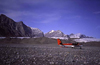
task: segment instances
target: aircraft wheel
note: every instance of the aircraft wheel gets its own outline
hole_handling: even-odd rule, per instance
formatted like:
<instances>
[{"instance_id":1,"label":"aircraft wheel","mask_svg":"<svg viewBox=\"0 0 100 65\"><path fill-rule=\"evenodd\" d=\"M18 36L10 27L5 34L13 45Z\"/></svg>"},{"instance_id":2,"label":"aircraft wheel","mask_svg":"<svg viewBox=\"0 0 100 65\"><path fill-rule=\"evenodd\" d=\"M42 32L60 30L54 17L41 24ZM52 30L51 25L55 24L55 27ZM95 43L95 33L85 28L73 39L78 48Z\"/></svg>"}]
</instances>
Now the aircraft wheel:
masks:
<instances>
[{"instance_id":1,"label":"aircraft wheel","mask_svg":"<svg viewBox=\"0 0 100 65\"><path fill-rule=\"evenodd\" d=\"M72 48L74 48L73 46Z\"/></svg>"}]
</instances>

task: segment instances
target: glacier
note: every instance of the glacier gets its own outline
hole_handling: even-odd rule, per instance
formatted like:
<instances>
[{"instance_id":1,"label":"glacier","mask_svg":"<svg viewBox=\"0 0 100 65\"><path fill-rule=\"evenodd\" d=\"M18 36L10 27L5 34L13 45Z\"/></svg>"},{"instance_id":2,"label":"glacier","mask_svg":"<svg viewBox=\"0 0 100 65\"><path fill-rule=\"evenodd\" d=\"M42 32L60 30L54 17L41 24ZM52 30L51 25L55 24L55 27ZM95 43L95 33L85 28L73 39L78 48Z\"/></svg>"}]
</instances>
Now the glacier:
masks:
<instances>
[{"instance_id":1,"label":"glacier","mask_svg":"<svg viewBox=\"0 0 100 65\"><path fill-rule=\"evenodd\" d=\"M82 38L78 39L74 39L74 41L79 42L86 42L84 43L89 42L100 42L100 39L94 38Z\"/></svg>"}]
</instances>

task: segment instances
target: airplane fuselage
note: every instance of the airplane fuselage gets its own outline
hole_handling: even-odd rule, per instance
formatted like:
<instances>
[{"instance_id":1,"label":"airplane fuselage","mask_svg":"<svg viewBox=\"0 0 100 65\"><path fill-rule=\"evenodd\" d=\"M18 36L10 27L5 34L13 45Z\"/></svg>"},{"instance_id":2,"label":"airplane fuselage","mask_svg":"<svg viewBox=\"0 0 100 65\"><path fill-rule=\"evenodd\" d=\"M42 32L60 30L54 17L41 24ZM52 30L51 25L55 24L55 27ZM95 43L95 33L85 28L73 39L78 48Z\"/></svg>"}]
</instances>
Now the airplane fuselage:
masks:
<instances>
[{"instance_id":1,"label":"airplane fuselage","mask_svg":"<svg viewBox=\"0 0 100 65\"><path fill-rule=\"evenodd\" d=\"M60 39L57 39L58 45L63 48L71 47L72 48L76 47L80 47L81 50L81 46L83 46L78 43L62 43Z\"/></svg>"}]
</instances>

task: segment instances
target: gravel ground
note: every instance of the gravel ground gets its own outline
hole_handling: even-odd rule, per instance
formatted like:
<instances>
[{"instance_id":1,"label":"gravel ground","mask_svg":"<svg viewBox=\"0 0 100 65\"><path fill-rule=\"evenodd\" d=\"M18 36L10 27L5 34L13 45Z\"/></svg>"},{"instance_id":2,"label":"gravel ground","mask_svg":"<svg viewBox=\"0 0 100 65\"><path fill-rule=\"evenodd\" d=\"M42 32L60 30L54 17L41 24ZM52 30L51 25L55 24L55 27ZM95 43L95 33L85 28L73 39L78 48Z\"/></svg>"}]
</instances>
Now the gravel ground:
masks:
<instances>
[{"instance_id":1,"label":"gravel ground","mask_svg":"<svg viewBox=\"0 0 100 65\"><path fill-rule=\"evenodd\" d=\"M44 44L40 45L36 44L35 45L29 44L0 44L0 65L100 65L100 47L87 46L83 46L82 49L76 48L72 49L74 48L60 48L58 45L54 44Z\"/></svg>"}]
</instances>

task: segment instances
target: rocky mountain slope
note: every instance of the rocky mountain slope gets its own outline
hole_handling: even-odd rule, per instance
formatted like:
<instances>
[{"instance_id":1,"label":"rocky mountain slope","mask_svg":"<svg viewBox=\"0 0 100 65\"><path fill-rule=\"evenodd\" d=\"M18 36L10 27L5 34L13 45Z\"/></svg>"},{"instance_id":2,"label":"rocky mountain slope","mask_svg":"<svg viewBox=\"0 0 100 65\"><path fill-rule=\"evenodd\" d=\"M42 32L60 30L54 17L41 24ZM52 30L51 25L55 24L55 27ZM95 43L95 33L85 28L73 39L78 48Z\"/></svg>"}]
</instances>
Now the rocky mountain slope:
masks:
<instances>
[{"instance_id":1,"label":"rocky mountain slope","mask_svg":"<svg viewBox=\"0 0 100 65\"><path fill-rule=\"evenodd\" d=\"M51 30L51 31L44 34L45 37L54 38L58 39L56 38L64 39L68 39L69 37L69 36L64 34L64 33L59 30L55 31L56 30Z\"/></svg>"},{"instance_id":2,"label":"rocky mountain slope","mask_svg":"<svg viewBox=\"0 0 100 65\"><path fill-rule=\"evenodd\" d=\"M46 36L44 37L64 37L64 33L59 30L56 31L52 30L44 35Z\"/></svg>"},{"instance_id":3,"label":"rocky mountain slope","mask_svg":"<svg viewBox=\"0 0 100 65\"><path fill-rule=\"evenodd\" d=\"M80 33L76 33L78 34L70 34L69 37L72 38L84 38L88 37Z\"/></svg>"},{"instance_id":4,"label":"rocky mountain slope","mask_svg":"<svg viewBox=\"0 0 100 65\"><path fill-rule=\"evenodd\" d=\"M68 36L71 38L92 38L94 37L87 36L83 34L80 33L74 34L73 33Z\"/></svg>"},{"instance_id":5,"label":"rocky mountain slope","mask_svg":"<svg viewBox=\"0 0 100 65\"><path fill-rule=\"evenodd\" d=\"M32 32L32 36L35 37L44 37L44 33L39 29L37 28L33 28L31 27Z\"/></svg>"},{"instance_id":6,"label":"rocky mountain slope","mask_svg":"<svg viewBox=\"0 0 100 65\"><path fill-rule=\"evenodd\" d=\"M34 29L27 26L21 21L20 22L16 22L5 15L3 14L1 14L0 17L0 37L43 37L44 36L43 32L38 29ZM37 33L37 31L38 31L38 32Z\"/></svg>"},{"instance_id":7,"label":"rocky mountain slope","mask_svg":"<svg viewBox=\"0 0 100 65\"><path fill-rule=\"evenodd\" d=\"M43 34L46 36L44 37L57 38L65 39L72 38L92 38L90 37L80 33L67 35L60 31L61 30L54 31L56 30L53 30L49 31L50 32Z\"/></svg>"},{"instance_id":8,"label":"rocky mountain slope","mask_svg":"<svg viewBox=\"0 0 100 65\"><path fill-rule=\"evenodd\" d=\"M16 22L5 15L3 14L1 14L0 17L0 37L45 37L58 39L57 38L63 39L76 38L91 38L88 36L84 35L80 33L67 35L62 32L63 31L58 30L54 31L56 30L52 30L44 34L42 31L37 28L35 28L29 27L22 22L23 21L17 22Z\"/></svg>"}]
</instances>

